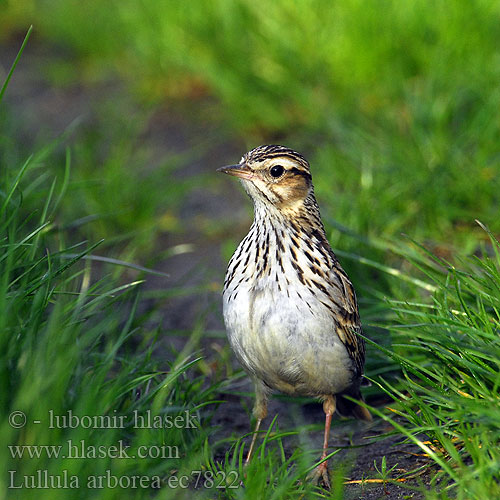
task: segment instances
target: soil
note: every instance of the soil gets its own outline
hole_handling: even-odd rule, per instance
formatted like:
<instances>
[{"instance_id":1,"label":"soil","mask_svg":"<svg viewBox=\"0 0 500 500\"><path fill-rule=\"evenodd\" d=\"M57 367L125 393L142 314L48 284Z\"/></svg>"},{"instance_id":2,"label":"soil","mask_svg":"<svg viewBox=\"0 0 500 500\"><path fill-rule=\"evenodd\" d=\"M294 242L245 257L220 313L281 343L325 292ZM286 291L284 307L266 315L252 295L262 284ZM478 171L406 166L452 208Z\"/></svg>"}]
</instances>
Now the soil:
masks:
<instances>
[{"instance_id":1,"label":"soil","mask_svg":"<svg viewBox=\"0 0 500 500\"><path fill-rule=\"evenodd\" d=\"M171 287L180 284L184 286L204 285L206 290L195 295L174 298L165 303L162 312L162 325L165 329L189 331L200 317L204 318L208 340L204 344L206 349L214 352L226 345L221 318L220 291L226 265L220 251L221 236L230 233L236 243L245 235L251 221L251 206L242 191L234 187L234 183L214 172L218 166L234 163L246 149L244 141L223 130L219 122L209 116L215 104L206 100L165 106L152 115L142 141L161 158L171 154L187 152L208 137L218 138L178 175L189 176L212 173L216 179L207 189L193 191L183 202L180 211L184 232L162 237L158 244L160 250L180 244L193 244L193 251L169 258L155 268L169 274L171 278L153 277L148 279L148 287L152 289ZM91 126L102 100L114 100L116 92L125 92L116 82L87 85L72 84L62 88L53 87L42 69L48 59L68 57L31 40L14 74L2 104L7 106L22 126L20 133L28 151L35 136L54 137L60 134L77 118ZM385 499L422 498L422 494L409 490L401 484L359 483L362 479L378 477L374 462L380 469L382 456L387 458L387 469L396 467L389 477L394 478L427 463L417 446L399 443L400 438L375 439L391 430L383 421L375 419L374 423L367 426L357 422L335 419L332 427L331 438L332 451L336 446L348 447L353 444L360 447L346 448L334 457L330 466L334 474L340 467L346 477L345 498L362 500ZM319 457L322 444L322 428L324 416L321 405L316 403L303 404L274 397L270 403L268 425L275 414L279 415L278 421L280 430L292 430L301 425L314 425L315 429L308 432L307 438L310 448L318 450ZM247 409L251 407L251 400L224 393L225 404L220 405L211 423L219 428L217 437L240 436L249 432L250 421ZM17 52L17 40L0 47L0 78L6 74ZM284 437L285 451L289 456L298 443L297 436ZM179 348L184 344L186 336L169 336L166 342ZM211 236L206 232L207 221L216 226L222 220L222 229ZM430 477L424 475L403 484L429 484ZM243 380L237 391L252 392L249 381ZM218 459L223 460L224 449Z\"/></svg>"},{"instance_id":2,"label":"soil","mask_svg":"<svg viewBox=\"0 0 500 500\"><path fill-rule=\"evenodd\" d=\"M344 500L409 499L422 499L425 495L415 489L429 486L434 472L428 459L416 445L402 442L401 436L383 437L393 431L392 426L381 419L375 418L373 422L368 424L350 419L343 419L336 415L333 420L330 436L330 451L342 448L329 462L329 469L332 477L341 472L344 478ZM278 414L277 425L281 432L293 431L302 426L308 429L304 436L286 436L282 440L287 459L297 446L312 453L313 461L321 456L323 437L324 416L322 405L316 402L303 403L277 395L269 401L268 416L261 426L266 431L274 416ZM229 436L240 437L250 432L250 410L252 406L252 399L225 395L222 399L226 401L217 411L210 424L220 429L217 438L221 439ZM384 484L380 481L380 475L377 470L381 470L382 459L385 455L387 470L394 469L387 476L389 481ZM244 379L235 389L239 392L252 392L251 383ZM220 450L220 455L214 458L223 463L226 450ZM423 473L411 473L424 466L428 466ZM249 446L250 438L246 439Z\"/></svg>"}]
</instances>

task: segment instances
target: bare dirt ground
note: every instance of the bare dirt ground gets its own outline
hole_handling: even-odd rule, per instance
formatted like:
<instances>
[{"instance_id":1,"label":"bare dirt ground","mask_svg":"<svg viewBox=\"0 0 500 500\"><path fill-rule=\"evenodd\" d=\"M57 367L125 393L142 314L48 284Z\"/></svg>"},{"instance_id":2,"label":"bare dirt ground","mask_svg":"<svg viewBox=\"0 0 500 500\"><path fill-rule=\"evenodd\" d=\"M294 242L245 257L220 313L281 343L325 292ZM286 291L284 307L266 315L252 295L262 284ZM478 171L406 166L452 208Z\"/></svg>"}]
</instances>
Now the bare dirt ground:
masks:
<instances>
[{"instance_id":1,"label":"bare dirt ground","mask_svg":"<svg viewBox=\"0 0 500 500\"><path fill-rule=\"evenodd\" d=\"M429 461L416 445L403 443L400 436L378 438L393 431L392 427L381 419L376 418L369 424L335 416L330 435L330 451L341 448L340 452L331 459L329 467L332 476L340 472L344 477L344 496L345 500L408 499L420 499L424 496L410 487L421 487L429 484L433 473L431 469L422 474L408 474L422 466L428 465ZM270 401L268 418L263 422L263 431L267 429L275 415L278 415L277 424L280 432L293 431L301 427L309 429L303 435L287 436L282 439L287 459L297 446L312 452L313 461L321 456L323 435L324 415L321 404L313 401L305 404L278 395ZM252 399L226 395L222 398L226 401L217 411L211 424L220 428L218 438L230 436L240 437L250 432L250 418L249 411L252 406ZM383 484L377 471L381 469L382 459L385 455L387 470L394 468L386 477L395 481ZM238 391L251 392L251 383L244 379L238 387ZM220 456L215 458L223 462L225 450L220 450ZM250 438L246 439L249 446Z\"/></svg>"},{"instance_id":2,"label":"bare dirt ground","mask_svg":"<svg viewBox=\"0 0 500 500\"><path fill-rule=\"evenodd\" d=\"M181 285L185 286L210 285L202 293L168 300L162 312L162 325L165 329L188 331L202 314L205 319L204 329L214 335L204 343L207 352L225 345L221 317L220 290L226 265L221 255L219 233L209 238L203 229L208 221L219 225L237 241L245 234L250 223L250 205L243 193L227 180L222 179L205 189L192 191L183 202L180 211L184 228L183 233L165 236L157 243L160 250L179 244L193 244L192 252L171 257L162 264L159 270L170 274L168 281L160 277L150 277L148 287L154 289ZM20 133L28 152L35 136L54 137L61 133L78 117L90 125L103 99L114 100L116 92L124 92L119 86L106 83L93 86L72 85L55 89L41 70L46 60L55 56L54 50L36 47L37 41L31 40L14 75L5 98L5 103L22 126ZM421 494L413 492L401 484L361 482L378 476L373 462L380 468L382 456L387 458L387 468L396 467L389 477L397 477L426 463L417 446L401 443L395 437L378 440L374 438L391 430L383 421L377 419L369 426L356 422L336 419L332 428L331 446L346 447L332 460L331 471L341 467L346 478L345 498L358 500L422 498ZM206 108L203 112L203 104L190 102L162 108L153 114L142 141L160 156L187 151L209 136L219 138L178 175L192 176L215 171L216 167L237 161L246 148L243 141L237 138L224 139L224 133L216 119L211 120ZM320 404L314 403L302 405L292 401L275 398L270 403L267 425L277 413L280 430L292 430L301 425L316 425L315 430L308 432L309 448L318 450L319 458L322 441L323 410ZM250 432L249 409L252 402L247 398L224 394L225 404L220 405L211 423L219 428L217 437L240 436ZM4 77L17 51L16 46L0 47L0 75ZM291 454L294 447L300 444L296 437L290 436L284 440L286 454ZM186 336L170 337L165 341L181 348ZM407 482L416 485L429 483L429 474ZM245 379L237 391L251 392L250 383ZM225 455L221 449L220 460Z\"/></svg>"}]
</instances>

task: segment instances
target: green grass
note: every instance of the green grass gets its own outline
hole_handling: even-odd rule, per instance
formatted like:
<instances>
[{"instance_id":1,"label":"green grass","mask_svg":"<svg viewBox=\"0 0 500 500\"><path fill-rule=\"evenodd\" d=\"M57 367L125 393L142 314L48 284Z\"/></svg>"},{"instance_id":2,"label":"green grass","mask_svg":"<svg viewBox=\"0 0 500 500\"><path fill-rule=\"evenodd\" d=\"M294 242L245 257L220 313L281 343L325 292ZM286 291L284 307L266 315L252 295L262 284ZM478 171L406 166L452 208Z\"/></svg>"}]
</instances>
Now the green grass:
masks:
<instances>
[{"instance_id":1,"label":"green grass","mask_svg":"<svg viewBox=\"0 0 500 500\"><path fill-rule=\"evenodd\" d=\"M194 350L196 331L181 353L169 352L168 359L157 354L158 327L144 327L151 313L139 313L141 278L128 283L101 270L99 279L90 258L100 244L83 241L72 244L64 243L72 234L53 223L53 218L67 197L71 174L71 161L68 153L65 176L59 181L40 171L43 160L51 161L51 146L18 165L7 165L2 171L0 195L0 330L1 356L0 369L2 412L0 431L4 445L0 457L3 472L0 488L2 498L68 498L68 490L75 493L72 498L94 498L96 492L103 498L122 497L122 488L115 489L112 481L130 481L132 476L141 476L145 487L128 489L127 497L140 498L161 486L163 498L179 498L177 491L164 487L173 475L202 469L204 444L210 432L210 420L218 384L207 385ZM38 478L33 489L21 488L39 473L65 480L77 489L45 488ZM142 427L136 418L147 418L148 412L172 420L179 417L178 426ZM57 422L51 415L62 416L72 420ZM94 423L93 417L102 417L107 424ZM117 457L119 448L125 446L126 452ZM87 419L89 423L78 425L78 419ZM79 457L83 445L87 458Z\"/></svg>"},{"instance_id":2,"label":"green grass","mask_svg":"<svg viewBox=\"0 0 500 500\"><path fill-rule=\"evenodd\" d=\"M105 8L100 2L54 1L17 2L6 11L11 28L30 20L44 39L73 50L76 59L70 67L74 80L102 80L118 74L138 93L142 102L178 96L190 99L205 95L215 95L221 104L213 110L231 127L243 133L249 146L278 139L308 153L313 163L318 194L338 220L363 235L397 235L402 231L411 233L413 237L455 243L472 251L475 216L487 220L495 232L499 230L496 214L499 190L495 172L498 163L497 146L500 137L496 114L500 102L497 48L500 43L500 13L494 1L437 2L431 7L423 0L403 4L389 1L365 2L350 0L327 6L315 0L265 2L257 1L198 0L195 8L187 4L146 0L139 2L124 1ZM61 78L61 71L55 71L54 84Z\"/></svg>"},{"instance_id":3,"label":"green grass","mask_svg":"<svg viewBox=\"0 0 500 500\"><path fill-rule=\"evenodd\" d=\"M101 249L111 247L125 259L145 262L155 248L155 241L164 234L178 233L182 226L179 216L180 202L194 186L180 176L175 182L166 181L180 171L188 160L195 158L200 154L197 150L186 154L172 154L167 157L159 157L142 143L140 138L147 124L148 110L141 110L124 117L120 109L111 109L108 103L103 102L94 119L96 123L74 122L60 137L42 140L41 144L34 138L34 146L39 148L33 160L24 191L30 194L25 202L25 209L34 211L45 202L45 192L38 189L39 184L50 182L55 178L62 183L66 183L67 197L51 211L51 229L76 233L82 238L106 240ZM4 164L23 162L25 155L25 144L8 139L22 133L21 124L4 110L5 119L0 125L3 147L0 153Z\"/></svg>"},{"instance_id":4,"label":"green grass","mask_svg":"<svg viewBox=\"0 0 500 500\"><path fill-rule=\"evenodd\" d=\"M167 481L173 471L200 469L203 459L203 445L210 431L209 421L217 384L206 387L205 378L198 366L200 359L190 350L169 354L170 363L156 353L158 329L143 327L149 315L138 314L140 280L122 283L106 274L97 281L91 261L83 261L97 246L82 242L67 247L50 229L49 215L59 195L52 184L37 186L46 193L46 205L37 213L26 214L21 191L32 164L29 159L18 173L10 169L3 173L0 221L2 240L0 255L0 299L2 424L0 430L3 442L13 447L49 445L62 446L60 458L34 457L15 458L13 450L3 447L0 460L4 471L14 470L13 485L22 485L24 475L29 476L45 470L51 475L66 474L80 478L76 498L93 498L95 490L85 488L86 481L109 472L113 477L148 476L150 485L155 476ZM122 442L132 456L142 451L153 450L153 457L134 459L108 457L80 459L68 457L70 442L85 446L89 455L96 446L108 450ZM171 419L188 411L197 426L179 423L181 428L139 429L134 426L135 414L145 417L148 412ZM97 429L93 426L64 423L51 426L50 414L68 416L70 411L79 418L98 416L110 417L122 416L123 427ZM7 489L10 479L4 474L1 480L1 496L7 498L67 498L67 490ZM27 424L19 429L9 425L8 416L19 411L27 418ZM119 497L114 489L100 490L102 498ZM131 489L128 497L143 497L144 491ZM163 491L164 498L179 498L170 491ZM162 453L166 459L158 459L156 453Z\"/></svg>"},{"instance_id":5,"label":"green grass","mask_svg":"<svg viewBox=\"0 0 500 500\"><path fill-rule=\"evenodd\" d=\"M43 137L30 158L19 123L6 102L0 102L0 320L1 442L13 445L48 445L82 441L108 447L122 440L136 453L139 446L178 446L180 458L70 460L45 458L14 460L6 447L0 454L1 468L27 475L44 468L55 474L65 469L83 479L110 471L116 476L159 475L163 489L78 489L78 498L183 498L300 498L327 495L304 480L318 457L301 437L307 429L283 429L268 421L257 457L243 476L242 458L249 438L233 435L221 439L211 423L212 413L240 375L232 373L228 346L215 354L200 351L200 338L218 333L205 331L202 317L179 354L168 342L172 332L160 330L161 299L201 292L165 282L165 290L139 291L148 274L134 264L154 266L156 245L163 236L182 238L185 228L179 217L187 194L216 184L205 175L186 178L181 169L202 154L208 142L238 137L252 147L261 142L283 142L307 153L313 166L315 185L330 239L358 290L365 333L370 340L366 371L375 384L365 392L376 399L385 394L394 400L389 409L373 409L375 415L392 423L397 435L416 444L428 455L431 489L420 488L427 499L481 499L499 496L500 275L499 224L498 142L500 12L495 2L363 2L348 0L328 7L318 1L198 1L195 7L177 2L17 1L4 6L1 35L4 40L33 22L38 44L69 52L41 69L56 88L119 82L109 99L100 100L93 123L76 124L56 142ZM222 124L222 138L205 137L205 142L187 153L160 157L144 140L155 105L192 103L213 99L214 120ZM124 415L129 423L134 413L176 415L187 410L200 420L198 429L56 429L43 425L51 408L57 414ZM7 498L67 498L66 490L5 491L5 474L0 489ZM190 476L201 469L202 487L191 477L188 489L164 486L170 477ZM30 421L23 429L13 429L6 420L12 411L23 411ZM388 484L398 478L395 470L381 460L378 476ZM336 473L331 498L343 498L342 472ZM234 237L211 229L226 254ZM283 443L294 438L300 443L291 457L284 453ZM229 486L242 480L246 488L215 488L224 476ZM98 255L113 259L116 265L96 264ZM473 220L478 219L490 228L490 234ZM134 263L116 266L120 258Z\"/></svg>"},{"instance_id":6,"label":"green grass","mask_svg":"<svg viewBox=\"0 0 500 500\"><path fill-rule=\"evenodd\" d=\"M378 415L394 424L397 429L415 443L439 465L440 473L435 475L433 485L446 493L430 494L429 498L477 498L496 497L499 493L500 456L497 449L500 436L499 388L500 382L500 245L490 233L491 243L480 257L469 258L458 266L436 257L422 248L419 256L407 256L421 272L427 285L435 289L430 301L410 300L407 293L388 301L395 316L393 323L386 326L392 337L392 350L376 346L401 367L403 379L378 378L377 385L396 401L391 410L404 419L402 425L377 410Z\"/></svg>"}]
</instances>

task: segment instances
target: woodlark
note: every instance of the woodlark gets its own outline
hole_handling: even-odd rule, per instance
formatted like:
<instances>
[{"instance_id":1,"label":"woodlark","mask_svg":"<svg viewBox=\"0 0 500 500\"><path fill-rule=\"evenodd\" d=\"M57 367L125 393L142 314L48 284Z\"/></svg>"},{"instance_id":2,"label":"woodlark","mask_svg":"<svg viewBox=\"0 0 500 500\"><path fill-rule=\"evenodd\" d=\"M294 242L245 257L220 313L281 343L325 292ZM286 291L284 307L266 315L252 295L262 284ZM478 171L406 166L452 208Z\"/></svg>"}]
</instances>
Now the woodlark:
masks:
<instances>
[{"instance_id":1,"label":"woodlark","mask_svg":"<svg viewBox=\"0 0 500 500\"><path fill-rule=\"evenodd\" d=\"M323 402L323 408L326 416L322 460L327 456L328 440L332 416L336 409L341 415L351 415L364 420L371 420L371 415L365 408L341 397L347 395L361 400L360 388L365 358L365 344L359 335L361 328L354 288L328 243L314 194L309 164L300 153L279 145L259 146L244 155L239 164L223 167L219 171L239 178L254 204L254 221L249 231L230 260L225 279L223 295L223 313L229 341L238 359L255 384L256 401L253 412L257 421L246 462L251 458L261 421L267 414L268 393L273 389L290 395L319 397ZM329 486L327 464L324 460L316 470L315 476Z\"/></svg>"}]
</instances>

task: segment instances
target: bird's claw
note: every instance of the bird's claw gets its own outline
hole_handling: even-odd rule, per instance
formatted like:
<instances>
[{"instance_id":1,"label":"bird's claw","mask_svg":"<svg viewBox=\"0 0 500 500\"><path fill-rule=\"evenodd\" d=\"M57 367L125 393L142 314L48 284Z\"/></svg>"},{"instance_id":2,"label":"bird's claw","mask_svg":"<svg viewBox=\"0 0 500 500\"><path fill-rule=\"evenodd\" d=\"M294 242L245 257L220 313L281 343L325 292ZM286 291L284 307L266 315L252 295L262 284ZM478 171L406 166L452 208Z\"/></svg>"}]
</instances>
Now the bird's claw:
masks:
<instances>
[{"instance_id":1,"label":"bird's claw","mask_svg":"<svg viewBox=\"0 0 500 500\"><path fill-rule=\"evenodd\" d=\"M317 467L308 475L307 479L316 484L320 485L322 484L325 489L330 490L331 488L328 472L327 461L323 462Z\"/></svg>"}]
</instances>

